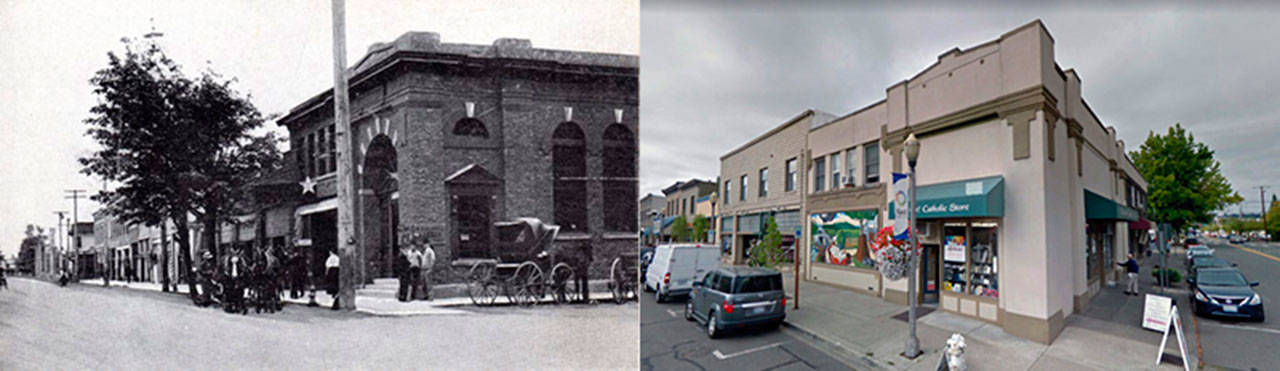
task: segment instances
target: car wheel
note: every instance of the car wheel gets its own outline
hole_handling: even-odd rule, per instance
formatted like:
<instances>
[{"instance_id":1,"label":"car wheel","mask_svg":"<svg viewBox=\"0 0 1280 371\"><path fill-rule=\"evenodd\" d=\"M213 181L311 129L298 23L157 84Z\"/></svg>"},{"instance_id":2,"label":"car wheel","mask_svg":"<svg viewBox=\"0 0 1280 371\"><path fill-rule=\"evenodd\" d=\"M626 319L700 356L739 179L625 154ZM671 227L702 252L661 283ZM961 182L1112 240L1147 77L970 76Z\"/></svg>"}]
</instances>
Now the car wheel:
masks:
<instances>
[{"instance_id":1,"label":"car wheel","mask_svg":"<svg viewBox=\"0 0 1280 371\"><path fill-rule=\"evenodd\" d=\"M708 338L713 339L720 337L719 329L717 328L718 324L716 319L716 315L714 311L709 312L707 321L706 330Z\"/></svg>"},{"instance_id":2,"label":"car wheel","mask_svg":"<svg viewBox=\"0 0 1280 371\"><path fill-rule=\"evenodd\" d=\"M686 302L684 316L687 321L694 321L693 312L694 314L693 307L693 302L691 298L690 300Z\"/></svg>"}]
</instances>

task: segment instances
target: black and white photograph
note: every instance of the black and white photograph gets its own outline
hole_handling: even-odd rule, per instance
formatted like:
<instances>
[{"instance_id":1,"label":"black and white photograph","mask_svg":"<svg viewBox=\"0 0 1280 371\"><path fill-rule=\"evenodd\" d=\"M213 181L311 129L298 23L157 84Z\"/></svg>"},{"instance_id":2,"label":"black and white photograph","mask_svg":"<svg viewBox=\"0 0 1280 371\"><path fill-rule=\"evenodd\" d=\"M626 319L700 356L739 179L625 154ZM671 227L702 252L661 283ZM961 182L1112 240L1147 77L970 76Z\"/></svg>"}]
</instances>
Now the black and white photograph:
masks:
<instances>
[{"instance_id":1,"label":"black and white photograph","mask_svg":"<svg viewBox=\"0 0 1280 371\"><path fill-rule=\"evenodd\" d=\"M637 369L639 349L638 303L639 9L638 1L196 1L16 1L0 3L0 253L0 369Z\"/></svg>"}]
</instances>

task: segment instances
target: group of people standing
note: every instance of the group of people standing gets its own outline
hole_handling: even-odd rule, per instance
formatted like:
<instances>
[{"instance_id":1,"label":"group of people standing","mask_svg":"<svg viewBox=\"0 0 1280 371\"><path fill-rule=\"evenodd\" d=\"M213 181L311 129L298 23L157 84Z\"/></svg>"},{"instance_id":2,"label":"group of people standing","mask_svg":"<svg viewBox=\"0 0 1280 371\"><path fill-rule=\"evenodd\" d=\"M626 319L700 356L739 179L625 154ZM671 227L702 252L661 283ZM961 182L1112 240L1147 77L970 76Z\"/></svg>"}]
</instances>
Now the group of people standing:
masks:
<instances>
[{"instance_id":1,"label":"group of people standing","mask_svg":"<svg viewBox=\"0 0 1280 371\"><path fill-rule=\"evenodd\" d=\"M402 303L414 300L432 300L431 293L431 273L436 261L435 251L421 234L415 233L402 241L397 263L396 271L400 272L399 277L400 282L397 297Z\"/></svg>"}]
</instances>

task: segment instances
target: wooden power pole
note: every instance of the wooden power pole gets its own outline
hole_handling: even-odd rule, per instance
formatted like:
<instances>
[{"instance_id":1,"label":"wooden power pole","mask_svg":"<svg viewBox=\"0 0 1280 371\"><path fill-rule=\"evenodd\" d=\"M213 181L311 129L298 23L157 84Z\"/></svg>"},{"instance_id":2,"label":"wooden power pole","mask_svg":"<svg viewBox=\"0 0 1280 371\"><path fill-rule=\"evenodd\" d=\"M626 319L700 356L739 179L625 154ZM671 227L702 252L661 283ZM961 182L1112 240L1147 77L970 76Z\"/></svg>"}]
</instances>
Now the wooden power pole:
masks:
<instances>
[{"instance_id":1,"label":"wooden power pole","mask_svg":"<svg viewBox=\"0 0 1280 371\"><path fill-rule=\"evenodd\" d=\"M1260 214L1264 231L1266 231L1267 221L1266 209L1267 205L1265 200L1265 190L1269 187L1265 186L1257 186L1260 192L1261 214Z\"/></svg>"},{"instance_id":2,"label":"wooden power pole","mask_svg":"<svg viewBox=\"0 0 1280 371\"><path fill-rule=\"evenodd\" d=\"M346 74L345 21L345 0L332 0L334 76L334 88L333 92L337 170L338 226L338 246L340 261L338 307L345 310L355 310L355 287L358 266L354 260L357 244L354 227L354 217L355 209L353 193L354 184L351 130L349 116L348 82Z\"/></svg>"}]
</instances>

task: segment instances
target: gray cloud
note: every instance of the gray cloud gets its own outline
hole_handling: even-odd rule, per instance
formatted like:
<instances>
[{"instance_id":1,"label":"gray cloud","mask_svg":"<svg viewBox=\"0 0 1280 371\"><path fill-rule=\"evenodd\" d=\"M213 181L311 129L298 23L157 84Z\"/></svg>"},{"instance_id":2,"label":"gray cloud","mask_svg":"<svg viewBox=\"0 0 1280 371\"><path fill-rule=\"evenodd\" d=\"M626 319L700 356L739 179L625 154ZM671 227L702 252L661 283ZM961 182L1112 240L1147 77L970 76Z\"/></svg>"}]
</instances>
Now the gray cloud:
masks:
<instances>
[{"instance_id":1,"label":"gray cloud","mask_svg":"<svg viewBox=\"0 0 1280 371\"><path fill-rule=\"evenodd\" d=\"M995 38L1016 27L1040 17L1055 39L1055 56L1063 68L1074 68L1082 76L1084 97L1105 124L1113 126L1132 151L1153 131L1160 133L1178 122L1214 149L1227 177L1246 199L1257 198L1256 185L1280 185L1280 92L1273 87L1280 85L1280 49L1272 46L1280 37L1280 6L1259 3L1209 9L1185 4L1087 4L1083 6L1009 6L984 3L963 8L918 3L908 7L864 6L825 2L802 6L764 2L747 4L643 2L641 38L641 98L645 129L641 139L642 192L656 192L675 181L692 177L713 178L719 173L719 156L810 107L842 115L884 98L885 88L922 70L951 47L969 47Z\"/></svg>"}]
</instances>

